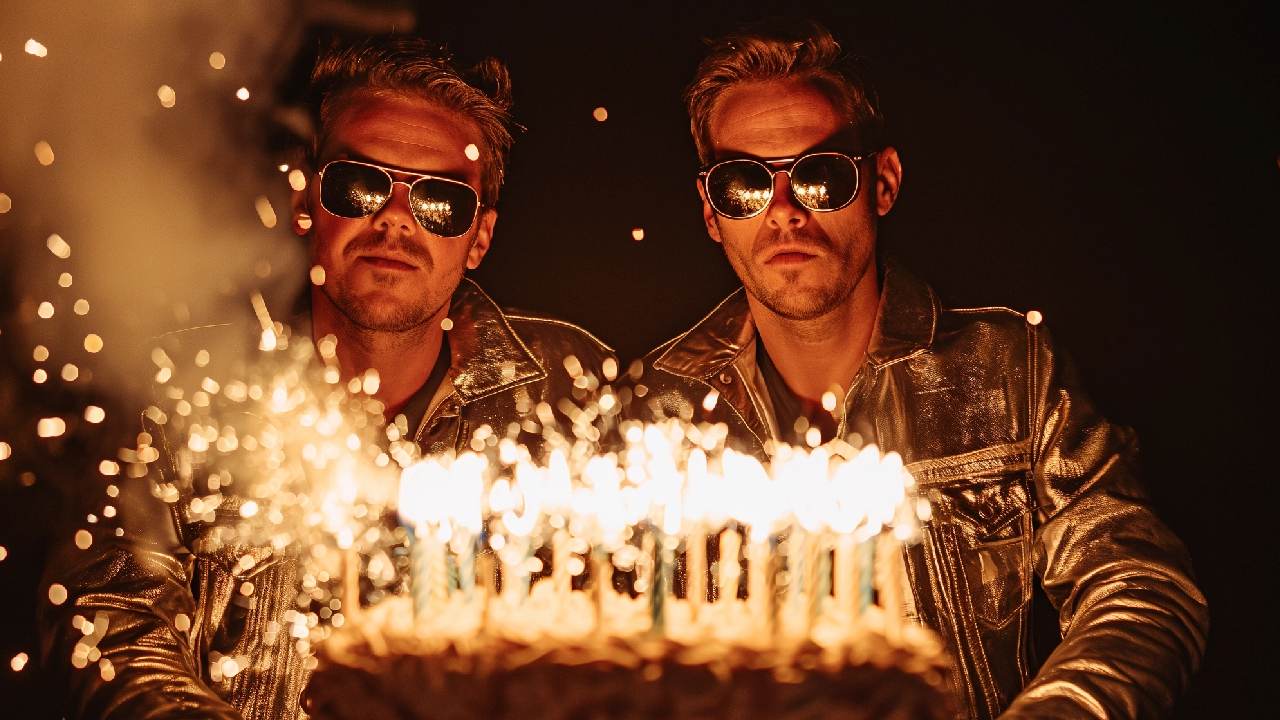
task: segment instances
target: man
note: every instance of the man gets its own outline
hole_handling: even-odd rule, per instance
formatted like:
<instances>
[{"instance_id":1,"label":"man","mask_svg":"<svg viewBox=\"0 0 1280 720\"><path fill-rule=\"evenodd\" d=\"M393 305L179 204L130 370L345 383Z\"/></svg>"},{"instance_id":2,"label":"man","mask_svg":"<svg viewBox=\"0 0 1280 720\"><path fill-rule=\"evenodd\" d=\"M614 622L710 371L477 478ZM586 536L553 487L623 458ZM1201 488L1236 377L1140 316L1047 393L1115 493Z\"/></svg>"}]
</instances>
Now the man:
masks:
<instances>
[{"instance_id":1,"label":"man","mask_svg":"<svg viewBox=\"0 0 1280 720\"><path fill-rule=\"evenodd\" d=\"M462 449L483 425L536 445L537 424L585 373L598 373L611 352L595 338L568 323L502 311L463 272L478 267L490 246L498 213L495 208L510 144L509 87L505 68L494 59L464 73L446 55L422 41L401 38L334 47L320 55L312 76L318 134L309 154L311 179L293 199L293 228L309 240L313 261L310 316L295 324L339 370L340 379L372 393L384 415L425 454ZM69 659L83 669L70 671L72 718L296 718L312 659L296 651L287 616L304 584L290 549L237 545L234 527L255 512L247 509L233 473L211 478L198 472L205 446L193 430L191 442L174 425L195 408L219 399L218 382L205 380L183 394L170 379L166 392L184 404L165 427L165 414L151 409L134 459L154 480L157 491L123 502L140 480L122 481L122 538L104 531L87 550L72 549L47 572L47 582L66 586L71 598L44 611L45 654L50 668L67 668ZM248 336L228 325L165 337L159 362L170 367L189 367L179 356L194 357L198 375L211 374L208 348L230 336ZM277 329L266 322L251 337L274 347ZM575 379L564 368L582 368Z\"/></svg>"},{"instance_id":2,"label":"man","mask_svg":"<svg viewBox=\"0 0 1280 720\"><path fill-rule=\"evenodd\" d=\"M921 542L903 555L913 596L904 610L941 634L953 656L958 697L969 717L1148 717L1167 712L1194 672L1204 649L1208 612L1181 544L1153 514L1134 474L1135 440L1128 430L1106 422L1083 395L1036 313L1023 314L1002 308L944 309L929 287L892 263L877 263L877 224L894 206L904 174L898 152L882 143L882 119L870 90L846 64L832 35L815 25L798 33L742 32L714 42L686 94L692 132L704 170L696 177L706 226L744 285L691 329L649 353L645 362L646 401L654 412L728 424L733 441L764 458L772 441L817 443L852 433L902 455L933 508ZM1059 613L1063 641L1036 672L1029 645L1033 581L1037 578Z\"/></svg>"}]
</instances>

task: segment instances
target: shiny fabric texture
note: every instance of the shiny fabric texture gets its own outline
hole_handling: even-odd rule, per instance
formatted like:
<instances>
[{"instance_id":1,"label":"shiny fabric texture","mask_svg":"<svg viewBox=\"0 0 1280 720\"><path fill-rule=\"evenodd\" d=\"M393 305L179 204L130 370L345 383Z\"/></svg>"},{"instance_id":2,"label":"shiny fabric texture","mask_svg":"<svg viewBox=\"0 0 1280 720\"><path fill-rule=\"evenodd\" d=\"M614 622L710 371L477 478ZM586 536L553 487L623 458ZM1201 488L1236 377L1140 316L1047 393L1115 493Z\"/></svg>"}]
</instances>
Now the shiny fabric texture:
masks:
<instances>
[{"instance_id":1,"label":"shiny fabric texture","mask_svg":"<svg viewBox=\"0 0 1280 720\"><path fill-rule=\"evenodd\" d=\"M69 692L68 717L107 720L189 718L283 720L306 717L299 702L309 674L305 658L294 650L281 616L297 596L297 563L287 555L274 556L270 548L229 547L216 541L217 523L183 523L177 502L165 504L152 495L149 484L178 482L173 452L160 425L144 419L160 456L148 467L150 483L138 478L121 482L120 512L126 532L122 538L103 532L88 550L61 547L49 564L43 587L55 581L68 587L70 598L61 607L43 603L40 617L44 662L50 671L64 675ZM503 311L476 285L465 278L453 296L450 313L451 368L413 437L424 454L461 448L480 425L504 429L511 423L535 418L536 405L572 395L573 379L564 369L564 358L573 354L587 373L597 374L612 350L575 325L547 317ZM212 343L224 348L230 341L252 349L255 335L238 326L213 326L166 335L161 343L178 364ZM96 648L114 665L115 679L103 680L95 662L81 671L69 667L74 645L84 637L71 623L75 614L106 624ZM210 650L249 658L248 666L228 680L215 681L208 666ZM537 454L541 435L522 432L520 439ZM238 500L219 508L219 519L238 516ZM237 590L246 581L254 583L252 598L244 598ZM247 553L256 561L246 570L242 559Z\"/></svg>"},{"instance_id":2,"label":"shiny fabric texture","mask_svg":"<svg viewBox=\"0 0 1280 720\"><path fill-rule=\"evenodd\" d=\"M931 288L894 264L887 263L875 328L864 364L844 398L839 435L858 432L864 441L901 454L933 508L922 542L903 552L919 619L942 636L953 659L957 698L968 718L1157 717L1165 715L1187 685L1204 652L1208 623L1207 602L1193 581L1189 557L1179 540L1154 514L1136 474L1136 441L1132 432L1103 418L1079 389L1072 370L1057 353L1047 329L1006 308L943 309ZM777 433L755 361L756 334L743 289L738 290L690 330L650 352L637 388L651 414L728 423L732 440L742 449L764 458ZM1038 579L1059 614L1062 642L1036 672L1031 666L1030 627L1034 584ZM714 390L720 397L708 412L702 400Z\"/></svg>"}]
</instances>

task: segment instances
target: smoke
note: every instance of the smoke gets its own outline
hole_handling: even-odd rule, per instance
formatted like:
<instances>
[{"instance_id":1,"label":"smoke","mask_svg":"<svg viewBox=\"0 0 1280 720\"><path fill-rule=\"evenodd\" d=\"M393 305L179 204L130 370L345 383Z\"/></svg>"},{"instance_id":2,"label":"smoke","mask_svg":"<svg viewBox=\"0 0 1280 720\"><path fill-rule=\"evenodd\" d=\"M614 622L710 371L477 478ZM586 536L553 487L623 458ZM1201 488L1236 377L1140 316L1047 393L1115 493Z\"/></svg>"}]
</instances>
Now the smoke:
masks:
<instances>
[{"instance_id":1,"label":"smoke","mask_svg":"<svg viewBox=\"0 0 1280 720\"><path fill-rule=\"evenodd\" d=\"M261 288L273 310L285 310L306 277L306 247L289 231L288 182L267 152L263 136L275 86L297 47L299 35L287 14L287 3L103 3L86 1L57 3L27 2L7 7L0 41L0 173L0 207L11 206L0 218L0 260L13 315L0 320L0 338L11 348L48 347L51 383L65 363L79 363L98 388L141 387L154 371L139 365L149 338L183 326L245 317L251 292ZM103 339L103 350L89 357L83 340L89 332Z\"/></svg>"}]
</instances>

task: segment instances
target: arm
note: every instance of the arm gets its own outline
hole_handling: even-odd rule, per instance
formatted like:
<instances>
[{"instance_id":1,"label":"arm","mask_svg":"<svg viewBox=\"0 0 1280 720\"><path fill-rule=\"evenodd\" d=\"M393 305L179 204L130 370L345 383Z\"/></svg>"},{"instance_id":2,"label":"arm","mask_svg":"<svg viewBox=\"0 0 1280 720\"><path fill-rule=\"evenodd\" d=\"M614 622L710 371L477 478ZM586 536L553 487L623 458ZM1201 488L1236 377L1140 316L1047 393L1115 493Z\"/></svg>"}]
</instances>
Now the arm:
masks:
<instances>
[{"instance_id":1,"label":"arm","mask_svg":"<svg viewBox=\"0 0 1280 720\"><path fill-rule=\"evenodd\" d=\"M1188 684L1204 652L1208 623L1207 603L1191 577L1190 559L1180 541L1154 514L1136 474L1136 442L1130 430L1108 423L1077 389L1074 375L1053 352L1046 332L1031 327L1031 366L1034 481L1040 519L1034 540L1035 568L1052 603L1058 609L1063 640L1003 717L1156 717L1167 713Z\"/></svg>"},{"instance_id":2,"label":"arm","mask_svg":"<svg viewBox=\"0 0 1280 720\"><path fill-rule=\"evenodd\" d=\"M125 537L116 537L111 528L104 528L84 551L69 544L53 554L41 590L56 582L68 588L68 601L56 607L42 597L39 617L45 666L68 687L68 717L75 718L127 719L210 718L214 720L236 720L241 716L201 681L191 634L197 623L196 607L169 505L151 495L149 478L123 478L119 505ZM93 626L90 635L72 625L77 614Z\"/></svg>"}]
</instances>

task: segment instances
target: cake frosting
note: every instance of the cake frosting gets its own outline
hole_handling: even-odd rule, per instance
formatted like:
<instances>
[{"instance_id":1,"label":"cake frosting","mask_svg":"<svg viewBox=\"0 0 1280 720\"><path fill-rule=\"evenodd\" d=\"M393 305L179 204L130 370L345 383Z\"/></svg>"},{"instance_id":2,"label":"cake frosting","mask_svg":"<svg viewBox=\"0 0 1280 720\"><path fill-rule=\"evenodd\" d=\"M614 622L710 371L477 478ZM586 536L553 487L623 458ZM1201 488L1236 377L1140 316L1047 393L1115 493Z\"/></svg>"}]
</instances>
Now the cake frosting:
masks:
<instances>
[{"instance_id":1,"label":"cake frosting","mask_svg":"<svg viewBox=\"0 0 1280 720\"><path fill-rule=\"evenodd\" d=\"M890 640L880 608L868 607L850 634L839 642L830 636L841 624L820 622L813 630L816 641L753 643L747 640L756 620L743 613L746 603L710 603L699 608L701 622L680 622L681 617L694 611L684 599L670 602L671 627L709 629L657 637L643 631L649 619L643 599L612 592L612 617L622 619L607 633L591 633L594 613L592 594L576 591L558 605L549 583L537 583L519 606L498 601L477 612L456 604L431 621L414 620L412 602L398 596L361 612L320 647L319 664L306 693L306 707L314 720L365 720L376 717L457 719L484 718L796 718L951 718L947 664L936 637L923 628L908 624ZM494 626L522 629L498 634L485 631L484 612L513 614Z\"/></svg>"}]
</instances>

